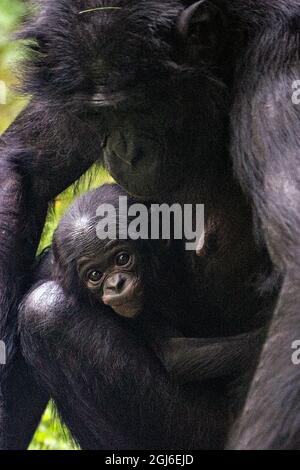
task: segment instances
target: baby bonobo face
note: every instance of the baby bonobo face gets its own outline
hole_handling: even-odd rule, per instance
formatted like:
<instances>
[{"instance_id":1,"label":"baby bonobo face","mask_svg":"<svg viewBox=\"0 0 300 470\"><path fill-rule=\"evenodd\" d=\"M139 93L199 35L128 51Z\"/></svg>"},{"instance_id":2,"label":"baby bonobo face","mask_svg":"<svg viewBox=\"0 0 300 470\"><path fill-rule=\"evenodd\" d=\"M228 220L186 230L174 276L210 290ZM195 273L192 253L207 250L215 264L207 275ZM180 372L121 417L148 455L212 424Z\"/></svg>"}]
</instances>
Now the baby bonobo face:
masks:
<instances>
[{"instance_id":1,"label":"baby bonobo face","mask_svg":"<svg viewBox=\"0 0 300 470\"><path fill-rule=\"evenodd\" d=\"M135 253L131 246L116 240L107 243L100 252L93 256L85 256L80 258L77 263L79 275L83 283L90 293L100 301L109 306L118 314L127 318L134 318L142 311L144 294L141 281L142 273L140 268L142 261L137 253Z\"/></svg>"}]
</instances>

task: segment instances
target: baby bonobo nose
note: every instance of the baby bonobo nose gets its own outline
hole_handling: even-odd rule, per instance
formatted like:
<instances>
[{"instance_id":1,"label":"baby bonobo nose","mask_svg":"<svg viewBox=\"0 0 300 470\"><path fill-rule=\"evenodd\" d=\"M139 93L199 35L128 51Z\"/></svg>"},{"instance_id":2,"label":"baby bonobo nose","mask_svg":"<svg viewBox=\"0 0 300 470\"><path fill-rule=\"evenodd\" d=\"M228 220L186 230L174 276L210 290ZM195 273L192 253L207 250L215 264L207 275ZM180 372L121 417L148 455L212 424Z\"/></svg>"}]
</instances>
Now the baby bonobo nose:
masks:
<instances>
[{"instance_id":1,"label":"baby bonobo nose","mask_svg":"<svg viewBox=\"0 0 300 470\"><path fill-rule=\"evenodd\" d=\"M105 288L106 286L106 290L112 292L110 293L114 293L118 294L121 293L125 285L126 281L126 277L123 275L119 273L112 276L108 279Z\"/></svg>"}]
</instances>

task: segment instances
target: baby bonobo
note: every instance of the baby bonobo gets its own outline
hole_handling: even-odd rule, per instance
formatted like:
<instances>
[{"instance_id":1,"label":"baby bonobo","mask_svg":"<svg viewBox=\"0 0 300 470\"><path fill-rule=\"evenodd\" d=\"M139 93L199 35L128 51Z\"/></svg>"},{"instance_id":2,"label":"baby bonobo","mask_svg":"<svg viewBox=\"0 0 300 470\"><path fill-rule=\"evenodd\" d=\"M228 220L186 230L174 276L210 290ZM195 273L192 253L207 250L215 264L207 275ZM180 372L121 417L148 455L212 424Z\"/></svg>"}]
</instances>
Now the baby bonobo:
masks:
<instances>
[{"instance_id":1,"label":"baby bonobo","mask_svg":"<svg viewBox=\"0 0 300 470\"><path fill-rule=\"evenodd\" d=\"M89 302L96 306L100 303L109 307L117 314L130 322L134 328L136 325L152 337L165 335L168 329L174 335L177 327L175 313L182 310L186 303L184 292L183 259L175 251L170 241L139 239L131 224L135 218L131 215L135 202L118 185L106 185L79 198L72 206L60 223L54 235L52 248L54 260L54 276L68 294L82 302ZM144 231L148 232L149 222L146 218ZM144 208L146 215L150 209L146 204Z\"/></svg>"},{"instance_id":2,"label":"baby bonobo","mask_svg":"<svg viewBox=\"0 0 300 470\"><path fill-rule=\"evenodd\" d=\"M212 339L184 338L180 331L180 316L184 316L184 312L195 307L196 297L186 283L184 242L159 240L138 239L131 224L137 214L132 210L137 201L130 197L117 185L105 185L100 188L84 195L73 204L60 223L55 233L51 250L46 261L40 266L40 278L47 277L47 263L51 265L51 277L60 284L72 301L92 304L97 313L97 306L111 309L112 313L121 316L156 353L169 372L182 382L199 381L217 377L240 374L246 368L258 349L264 333L260 331L231 338ZM148 214L151 209L149 205L144 207Z\"/></svg>"}]
</instances>

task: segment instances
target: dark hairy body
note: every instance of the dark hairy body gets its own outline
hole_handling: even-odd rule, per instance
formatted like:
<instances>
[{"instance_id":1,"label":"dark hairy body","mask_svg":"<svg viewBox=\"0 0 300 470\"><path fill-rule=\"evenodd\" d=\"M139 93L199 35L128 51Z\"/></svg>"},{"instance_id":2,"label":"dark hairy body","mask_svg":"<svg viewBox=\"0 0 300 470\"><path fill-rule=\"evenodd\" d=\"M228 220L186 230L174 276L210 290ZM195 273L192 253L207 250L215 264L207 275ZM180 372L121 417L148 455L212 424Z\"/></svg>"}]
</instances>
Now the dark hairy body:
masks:
<instances>
[{"instance_id":1,"label":"dark hairy body","mask_svg":"<svg viewBox=\"0 0 300 470\"><path fill-rule=\"evenodd\" d=\"M128 424L131 414L119 409L118 433L114 430L103 441L103 437L111 428L111 423L103 424L107 403L99 393L103 387L102 380L111 380L117 362L123 360L115 343L111 344L110 330L105 330L104 318L115 320L127 335L135 337L136 347L139 343L152 354L154 366L173 384L173 396L183 404L187 412L196 411L202 423L207 423L200 440L191 440L192 433L187 428L184 435L172 429L172 415L166 418L158 410L152 415L153 425L161 418L168 433L163 440L157 424L150 432L147 428L147 446L158 448L178 447L184 438L185 447L218 448L222 446L227 432L245 397L250 373L258 357L258 352L265 337L264 329L232 337L222 338L185 338L179 328L184 326L196 335L202 334L195 324L182 322L182 312L188 312L192 319L202 315L197 302L197 291L193 292L190 285L186 280L185 251L181 248L182 242L158 240L135 240L123 237L126 233L119 222L126 215L119 211L119 198L126 196L131 208L137 202L116 185L105 185L78 199L64 216L55 233L50 250L43 255L35 274L37 282L23 301L20 311L20 328L22 352L34 370L37 380L52 396L63 419L71 431L74 438L83 449L126 448L131 444L137 448L146 446L138 433L145 432L143 423ZM116 234L108 238L106 227L102 229L99 224L101 219L96 210L108 204L116 209L117 221L110 215L111 224L116 224ZM84 342L75 356L74 339L79 346L82 341L75 332L75 325L93 335L99 334L94 358ZM118 402L125 378L130 384L135 376L141 380L142 367L135 373L127 357L127 365L118 381L115 409L119 407ZM89 390L89 384L93 384L93 391L84 397L79 390ZM133 433L129 441L125 436L129 425ZM105 370L96 370L105 356ZM190 420L180 419L187 427ZM114 354L107 354L107 344L110 352L116 350Z\"/></svg>"},{"instance_id":2,"label":"dark hairy body","mask_svg":"<svg viewBox=\"0 0 300 470\"><path fill-rule=\"evenodd\" d=\"M203 337L230 336L253 330L269 321L277 285L275 271L284 279L279 301L272 319L268 337L242 414L229 443L234 448L294 448L299 446L299 369L290 362L291 342L299 337L298 306L298 168L298 108L291 102L292 84L297 79L299 48L299 1L267 0L197 2L192 10L183 10L194 2L168 1L117 1L120 9L82 13L85 8L99 6L99 2L62 1L43 3L43 13L23 31L23 38L36 38L25 82L26 91L33 94L30 105L3 137L0 148L0 248L1 336L8 344L9 362L0 373L4 400L2 423L2 447L26 446L48 395L39 392L20 356L16 334L16 305L31 282L30 271L49 202L96 161L103 162L119 184L134 196L163 202L204 203L206 208L206 242L201 253L189 255L190 281L197 288L202 306L200 316L184 314L185 335L199 331ZM70 315L70 328L64 360L72 363L73 353L85 345L84 354L94 359L92 371L100 378L87 399L82 387L76 389L92 436L90 447L99 442L99 430L94 428L95 420L102 428L101 443L102 447L145 448L158 444L197 448L222 447L225 439L205 441L204 433L214 436L219 420L212 420L211 428L201 422L203 406L215 404L211 384L202 401L188 401L158 365L152 353L113 316L97 316L98 329L89 319L93 311L62 311L56 307L63 296L48 289L47 296L48 321L58 325ZM66 416L72 416L74 406L66 401L68 389L59 387L71 377L58 377L56 367L49 379L49 388L61 389L61 401L67 405ZM23 406L29 410L25 418L16 407L21 373L26 376L29 390L36 390L36 398L24 391ZM45 360L32 324L32 350L37 354L28 360L42 370ZM94 378L91 371L78 370L78 384ZM96 345L102 342L104 331L110 335L99 358ZM116 369L107 371L108 356L115 357ZM116 410L128 410L127 416L120 417ZM273 271L266 248L275 267ZM102 2L107 8L112 2Z\"/></svg>"}]
</instances>

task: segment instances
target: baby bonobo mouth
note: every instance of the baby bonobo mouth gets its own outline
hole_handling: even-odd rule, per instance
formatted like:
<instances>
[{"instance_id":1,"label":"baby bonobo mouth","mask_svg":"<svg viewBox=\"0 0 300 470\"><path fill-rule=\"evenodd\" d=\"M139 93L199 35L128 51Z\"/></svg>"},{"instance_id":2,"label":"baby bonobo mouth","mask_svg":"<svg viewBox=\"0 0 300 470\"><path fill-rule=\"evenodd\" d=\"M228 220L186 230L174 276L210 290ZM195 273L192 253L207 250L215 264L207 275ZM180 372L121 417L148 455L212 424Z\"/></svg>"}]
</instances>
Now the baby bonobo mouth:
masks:
<instances>
[{"instance_id":1,"label":"baby bonobo mouth","mask_svg":"<svg viewBox=\"0 0 300 470\"><path fill-rule=\"evenodd\" d=\"M135 275L131 272L124 273L120 272L114 274L110 274L103 284L102 300L105 305L109 305L117 314L127 318L133 318L137 316L141 313L143 306L141 287L135 281Z\"/></svg>"},{"instance_id":2,"label":"baby bonobo mouth","mask_svg":"<svg viewBox=\"0 0 300 470\"><path fill-rule=\"evenodd\" d=\"M118 314L127 318L133 318L139 315L143 307L142 296L137 287L135 279L130 272L128 273L117 273L109 276L105 282L104 281L102 299L103 303L109 306Z\"/></svg>"}]
</instances>

